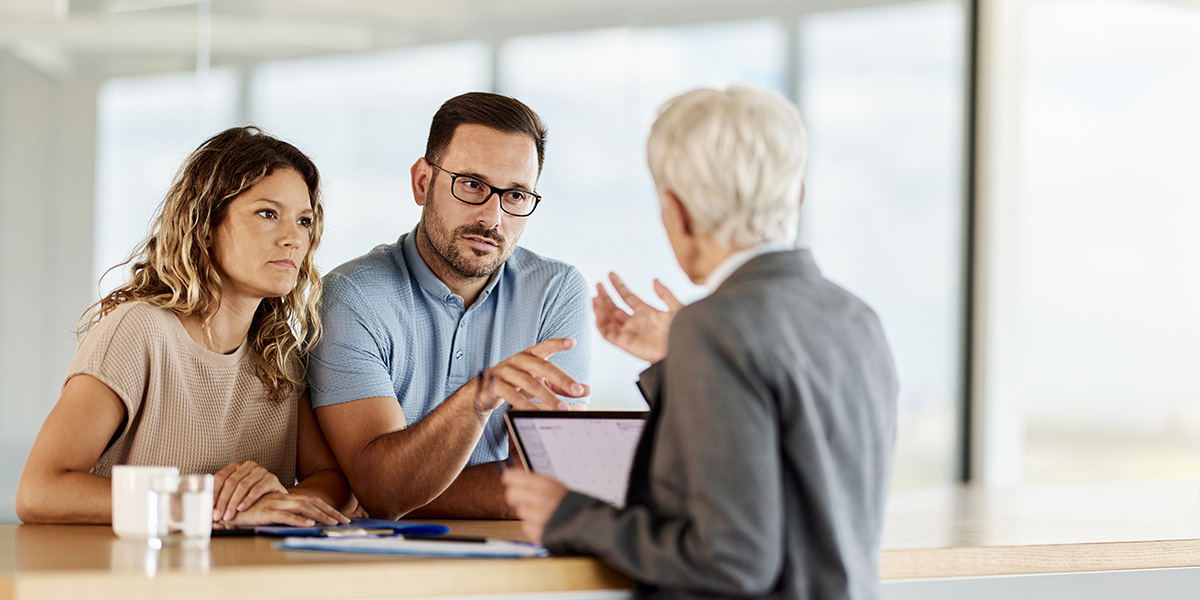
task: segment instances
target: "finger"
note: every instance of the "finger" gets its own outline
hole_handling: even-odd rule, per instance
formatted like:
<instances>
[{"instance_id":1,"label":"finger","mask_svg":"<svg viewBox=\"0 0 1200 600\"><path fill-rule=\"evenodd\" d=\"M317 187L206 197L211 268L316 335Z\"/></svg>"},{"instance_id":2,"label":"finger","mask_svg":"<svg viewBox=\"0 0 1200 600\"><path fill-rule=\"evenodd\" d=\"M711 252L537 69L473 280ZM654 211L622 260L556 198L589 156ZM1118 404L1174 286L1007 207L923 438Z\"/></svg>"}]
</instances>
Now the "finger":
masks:
<instances>
[{"instance_id":1,"label":"finger","mask_svg":"<svg viewBox=\"0 0 1200 600\"><path fill-rule=\"evenodd\" d=\"M618 294L627 305L636 312L644 308L654 308L642 300L628 288L621 278L614 273L609 274L611 283Z\"/></svg>"},{"instance_id":2,"label":"finger","mask_svg":"<svg viewBox=\"0 0 1200 600\"><path fill-rule=\"evenodd\" d=\"M238 468L239 464L235 462L228 465L217 472L213 474L214 503L214 507L223 488L223 486L228 477Z\"/></svg>"},{"instance_id":3,"label":"finger","mask_svg":"<svg viewBox=\"0 0 1200 600\"><path fill-rule=\"evenodd\" d=\"M617 306L612 298L602 284L597 284L597 296L593 298L594 304L598 304L601 310L607 316L614 317L618 314L628 316L624 310Z\"/></svg>"},{"instance_id":4,"label":"finger","mask_svg":"<svg viewBox=\"0 0 1200 600\"><path fill-rule=\"evenodd\" d=\"M551 407L557 407L561 404L566 404L559 396L554 393L536 377L525 370L516 368L510 365L504 365L498 370L497 374L501 381L514 388L519 395L505 394L506 399L511 403L529 397L536 398ZM582 391L581 384L573 383L568 385L578 386L569 389ZM524 392L523 396L518 392Z\"/></svg>"},{"instance_id":5,"label":"finger","mask_svg":"<svg viewBox=\"0 0 1200 600\"><path fill-rule=\"evenodd\" d=\"M260 467L255 467L249 474L239 480L232 494L228 500L225 515L226 520L232 519L235 514L241 509L237 508L244 503L251 490L261 481L270 474Z\"/></svg>"},{"instance_id":6,"label":"finger","mask_svg":"<svg viewBox=\"0 0 1200 600\"><path fill-rule=\"evenodd\" d=\"M659 298L663 300L670 312L675 312L684 307L684 305L657 277L653 282L654 288Z\"/></svg>"},{"instance_id":7,"label":"finger","mask_svg":"<svg viewBox=\"0 0 1200 600\"><path fill-rule=\"evenodd\" d=\"M259 497L267 493L276 492L287 494L287 490L280 484L276 476L252 461L247 461L243 468L246 469L246 475L239 480L226 506L225 515L226 520L231 519L237 512L245 510L259 498L251 498L252 491L261 484L267 489Z\"/></svg>"},{"instance_id":8,"label":"finger","mask_svg":"<svg viewBox=\"0 0 1200 600\"><path fill-rule=\"evenodd\" d=\"M593 299L593 310L596 316L597 327L603 332L608 331L614 331L626 322L631 316L623 310L616 306L610 297L605 292L602 297L599 295ZM602 285L597 287L603 291Z\"/></svg>"},{"instance_id":9,"label":"finger","mask_svg":"<svg viewBox=\"0 0 1200 600\"><path fill-rule=\"evenodd\" d=\"M242 499L236 506L237 511L245 511L262 497L271 492L286 492L281 485L277 485L276 479L272 476L265 477L253 485Z\"/></svg>"},{"instance_id":10,"label":"finger","mask_svg":"<svg viewBox=\"0 0 1200 600\"><path fill-rule=\"evenodd\" d=\"M552 362L527 353L520 353L499 364L492 371L503 378L501 369L512 369L522 372L540 380L546 381L558 387L566 395L572 397L580 397L587 393L588 389ZM532 395L536 397L542 397L535 393L532 388L522 385L522 381L510 378L506 378L509 384L523 388Z\"/></svg>"},{"instance_id":11,"label":"finger","mask_svg":"<svg viewBox=\"0 0 1200 600\"><path fill-rule=\"evenodd\" d=\"M525 506L536 506L539 502L546 489L553 486L546 477L533 473L514 470L505 473L503 481L507 493L512 493Z\"/></svg>"},{"instance_id":12,"label":"finger","mask_svg":"<svg viewBox=\"0 0 1200 600\"><path fill-rule=\"evenodd\" d=\"M501 383L497 385L499 392L507 403L517 410L554 410L558 403L548 404L544 402L534 402L529 396L508 383Z\"/></svg>"},{"instance_id":13,"label":"finger","mask_svg":"<svg viewBox=\"0 0 1200 600\"><path fill-rule=\"evenodd\" d=\"M294 495L292 499L287 501L286 510L299 515L316 522L320 522L329 525L333 525L338 524L338 519L321 508L315 503L319 502L325 504L315 497Z\"/></svg>"},{"instance_id":14,"label":"finger","mask_svg":"<svg viewBox=\"0 0 1200 600\"><path fill-rule=\"evenodd\" d=\"M340 524L344 524L349 523L350 519L345 515L320 498L314 496L310 496L313 505L322 512L334 520L335 523Z\"/></svg>"},{"instance_id":15,"label":"finger","mask_svg":"<svg viewBox=\"0 0 1200 600\"><path fill-rule=\"evenodd\" d=\"M543 359L547 359L555 353L567 350L575 346L575 340L572 338L548 338L518 354L528 353Z\"/></svg>"},{"instance_id":16,"label":"finger","mask_svg":"<svg viewBox=\"0 0 1200 600\"><path fill-rule=\"evenodd\" d=\"M324 502L317 498L309 496L297 496L305 500L298 505L296 511L310 519L328 525L334 525L341 524L344 517L339 513L331 508Z\"/></svg>"},{"instance_id":17,"label":"finger","mask_svg":"<svg viewBox=\"0 0 1200 600\"><path fill-rule=\"evenodd\" d=\"M537 402L527 399L515 399L509 403L514 410L527 411L539 411L562 410L567 410L556 405L548 405L542 402ZM561 404L568 406L564 403Z\"/></svg>"},{"instance_id":18,"label":"finger","mask_svg":"<svg viewBox=\"0 0 1200 600\"><path fill-rule=\"evenodd\" d=\"M226 479L214 506L214 520L227 520L232 518L229 509L229 502L234 493L237 486L243 478L247 476L250 471L254 467L248 467L253 461L248 461L245 463L239 464L236 468Z\"/></svg>"},{"instance_id":19,"label":"finger","mask_svg":"<svg viewBox=\"0 0 1200 600\"><path fill-rule=\"evenodd\" d=\"M295 526L300 527L310 527L316 524L315 520L288 510L282 509L269 509L263 513L271 523Z\"/></svg>"},{"instance_id":20,"label":"finger","mask_svg":"<svg viewBox=\"0 0 1200 600\"><path fill-rule=\"evenodd\" d=\"M543 380L543 383L554 393L560 396L567 396L576 397L568 390L563 389L553 382L548 380ZM584 390L582 396L586 396L590 395L590 386L586 384L580 384Z\"/></svg>"},{"instance_id":21,"label":"finger","mask_svg":"<svg viewBox=\"0 0 1200 600\"><path fill-rule=\"evenodd\" d=\"M563 410L562 406L567 406L564 402L559 399L552 401L548 401L541 399L536 399L525 390L508 384L504 384L506 390L505 395L508 402L515 410Z\"/></svg>"}]
</instances>

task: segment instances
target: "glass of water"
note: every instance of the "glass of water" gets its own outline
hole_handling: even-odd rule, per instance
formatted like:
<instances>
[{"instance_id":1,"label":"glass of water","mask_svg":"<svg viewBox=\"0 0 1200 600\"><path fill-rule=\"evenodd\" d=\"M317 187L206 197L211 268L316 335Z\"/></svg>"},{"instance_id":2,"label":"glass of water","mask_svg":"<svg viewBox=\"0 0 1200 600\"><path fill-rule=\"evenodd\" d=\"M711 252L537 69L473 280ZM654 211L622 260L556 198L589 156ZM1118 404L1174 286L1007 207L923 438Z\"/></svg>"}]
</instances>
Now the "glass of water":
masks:
<instances>
[{"instance_id":1,"label":"glass of water","mask_svg":"<svg viewBox=\"0 0 1200 600\"><path fill-rule=\"evenodd\" d=\"M196 548L207 548L211 537L213 493L213 475L167 475L152 477L147 500L148 516L150 520L149 544L154 547L177 546Z\"/></svg>"}]
</instances>

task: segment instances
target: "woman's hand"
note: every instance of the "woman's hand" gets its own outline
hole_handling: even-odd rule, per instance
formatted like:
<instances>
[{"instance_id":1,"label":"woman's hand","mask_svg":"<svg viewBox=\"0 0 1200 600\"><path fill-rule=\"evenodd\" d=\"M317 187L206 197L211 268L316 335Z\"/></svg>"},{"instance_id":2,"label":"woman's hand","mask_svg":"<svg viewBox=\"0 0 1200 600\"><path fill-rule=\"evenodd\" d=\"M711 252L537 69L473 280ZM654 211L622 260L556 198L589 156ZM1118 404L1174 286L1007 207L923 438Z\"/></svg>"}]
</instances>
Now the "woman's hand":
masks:
<instances>
[{"instance_id":1,"label":"woman's hand","mask_svg":"<svg viewBox=\"0 0 1200 600\"><path fill-rule=\"evenodd\" d=\"M557 481L551 478L515 469L507 469L502 476L502 481L505 488L505 499L522 522L522 530L531 542L541 543L545 527L551 517L569 490Z\"/></svg>"},{"instance_id":2,"label":"woman's hand","mask_svg":"<svg viewBox=\"0 0 1200 600\"><path fill-rule=\"evenodd\" d=\"M289 493L276 476L251 460L240 463L234 462L214 474L214 500L213 521L233 521L238 512L246 511L264 496L271 493Z\"/></svg>"},{"instance_id":3,"label":"woman's hand","mask_svg":"<svg viewBox=\"0 0 1200 600\"><path fill-rule=\"evenodd\" d=\"M230 519L220 520L218 527L226 525L269 525L274 524L306 527L318 524L331 526L349 523L349 519L317 497L298 493L293 494L285 491L268 493L260 498L245 510L239 511Z\"/></svg>"},{"instance_id":4,"label":"woman's hand","mask_svg":"<svg viewBox=\"0 0 1200 600\"><path fill-rule=\"evenodd\" d=\"M597 295L592 299L597 328L604 339L632 355L652 363L663 359L667 355L669 327L676 313L684 306L665 285L656 279L654 283L655 292L667 307L666 311L659 310L644 301L632 292L616 274L610 272L610 282L620 297L633 311L629 313L619 307L601 284L597 284Z\"/></svg>"}]
</instances>

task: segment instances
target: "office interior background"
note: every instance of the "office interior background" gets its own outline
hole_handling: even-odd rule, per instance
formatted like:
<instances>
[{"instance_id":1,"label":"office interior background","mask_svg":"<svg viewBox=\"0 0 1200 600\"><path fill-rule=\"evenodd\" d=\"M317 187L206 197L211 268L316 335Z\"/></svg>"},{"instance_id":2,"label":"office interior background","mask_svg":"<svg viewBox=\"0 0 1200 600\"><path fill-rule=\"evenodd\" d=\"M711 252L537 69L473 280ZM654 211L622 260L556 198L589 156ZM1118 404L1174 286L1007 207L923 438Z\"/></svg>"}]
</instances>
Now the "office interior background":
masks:
<instances>
[{"instance_id":1,"label":"office interior background","mask_svg":"<svg viewBox=\"0 0 1200 600\"><path fill-rule=\"evenodd\" d=\"M655 191L644 163L644 139L661 101L694 87L744 82L778 91L797 102L809 128L810 162L799 244L812 248L824 274L868 301L880 314L895 354L902 385L894 491L900 493L970 481L991 485L1088 480L1200 479L1200 149L1200 2L1193 0L584 0L444 1L307 0L2 0L0 21L0 522L15 522L13 502L20 470L37 431L56 400L77 341L74 331L81 312L125 273L99 278L138 243L182 159L209 135L234 124L253 123L307 151L322 171L328 228L317 261L324 272L412 229L419 214L408 184L408 167L422 154L430 117L443 100L467 90L490 90L520 98L541 114L550 131L539 206L521 242L536 252L576 264L593 284L615 270L646 298L658 276L686 300L701 296L676 266L659 223ZM593 408L642 409L634 382L642 365L596 339Z\"/></svg>"}]
</instances>

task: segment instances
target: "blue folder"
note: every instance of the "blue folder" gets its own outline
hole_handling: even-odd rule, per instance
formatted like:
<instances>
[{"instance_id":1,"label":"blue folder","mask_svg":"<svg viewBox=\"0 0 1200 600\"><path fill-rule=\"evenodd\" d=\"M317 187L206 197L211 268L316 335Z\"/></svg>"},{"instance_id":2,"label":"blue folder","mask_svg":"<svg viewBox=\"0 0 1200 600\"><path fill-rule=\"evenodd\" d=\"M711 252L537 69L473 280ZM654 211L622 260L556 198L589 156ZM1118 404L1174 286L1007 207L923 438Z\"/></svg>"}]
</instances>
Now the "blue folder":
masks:
<instances>
[{"instance_id":1,"label":"blue folder","mask_svg":"<svg viewBox=\"0 0 1200 600\"><path fill-rule=\"evenodd\" d=\"M391 529L394 534L423 535L443 535L449 532L449 527L443 525L419 523L378 519L353 519L348 525L303 527L283 526L258 526L254 528L254 533L267 536L288 537L313 537L322 536L325 531L353 528L374 529Z\"/></svg>"}]
</instances>

